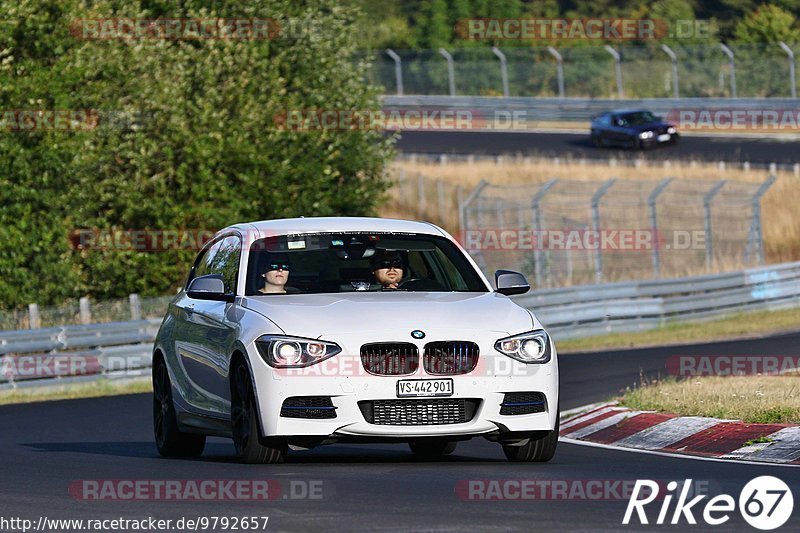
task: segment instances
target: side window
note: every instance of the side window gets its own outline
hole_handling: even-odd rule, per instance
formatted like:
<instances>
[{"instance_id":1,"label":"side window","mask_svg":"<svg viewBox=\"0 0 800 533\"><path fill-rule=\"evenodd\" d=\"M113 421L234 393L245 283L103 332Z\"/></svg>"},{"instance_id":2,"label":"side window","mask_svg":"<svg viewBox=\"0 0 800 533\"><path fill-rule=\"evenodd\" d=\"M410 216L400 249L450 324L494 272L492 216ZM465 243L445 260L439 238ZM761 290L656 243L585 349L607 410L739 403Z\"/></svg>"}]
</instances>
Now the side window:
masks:
<instances>
[{"instance_id":1,"label":"side window","mask_svg":"<svg viewBox=\"0 0 800 533\"><path fill-rule=\"evenodd\" d=\"M226 292L230 293L235 291L241 252L241 242L238 236L229 236L216 243L199 257L195 267L193 278L210 274L216 274L221 275L224 282Z\"/></svg>"}]
</instances>

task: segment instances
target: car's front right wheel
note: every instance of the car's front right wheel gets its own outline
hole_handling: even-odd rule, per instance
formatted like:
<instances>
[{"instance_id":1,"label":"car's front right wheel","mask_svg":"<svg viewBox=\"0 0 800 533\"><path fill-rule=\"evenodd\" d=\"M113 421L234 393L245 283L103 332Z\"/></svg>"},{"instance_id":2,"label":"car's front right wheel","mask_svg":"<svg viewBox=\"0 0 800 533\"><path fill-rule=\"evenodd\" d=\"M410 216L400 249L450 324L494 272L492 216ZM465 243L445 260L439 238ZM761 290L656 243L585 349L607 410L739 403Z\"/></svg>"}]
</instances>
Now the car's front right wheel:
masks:
<instances>
[{"instance_id":1,"label":"car's front right wheel","mask_svg":"<svg viewBox=\"0 0 800 533\"><path fill-rule=\"evenodd\" d=\"M242 462L254 464L272 464L284 462L287 451L287 445L266 446L259 441L260 432L259 427L258 412L255 405L256 399L249 370L245 362L239 360L234 363L231 374L231 421L232 433L236 454Z\"/></svg>"},{"instance_id":2,"label":"car's front right wheel","mask_svg":"<svg viewBox=\"0 0 800 533\"><path fill-rule=\"evenodd\" d=\"M542 438L536 439L529 439L528 442L522 445L517 445L503 444L503 450L507 459L512 462L547 462L551 460L555 453L557 447L560 427L560 412L557 412L555 428Z\"/></svg>"}]
</instances>

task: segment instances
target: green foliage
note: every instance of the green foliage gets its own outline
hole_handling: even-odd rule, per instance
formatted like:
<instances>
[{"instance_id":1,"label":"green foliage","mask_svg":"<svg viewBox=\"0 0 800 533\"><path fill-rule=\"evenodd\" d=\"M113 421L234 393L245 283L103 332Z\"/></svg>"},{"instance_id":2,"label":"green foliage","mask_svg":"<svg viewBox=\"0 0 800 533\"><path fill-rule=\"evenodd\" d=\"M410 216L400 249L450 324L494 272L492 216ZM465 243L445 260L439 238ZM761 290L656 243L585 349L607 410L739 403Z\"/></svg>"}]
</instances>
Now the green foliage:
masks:
<instances>
[{"instance_id":1,"label":"green foliage","mask_svg":"<svg viewBox=\"0 0 800 533\"><path fill-rule=\"evenodd\" d=\"M362 83L366 65L352 60L360 46L353 28L359 13L332 0L309 0L301 6L290 0L264 0L205 7L207 1L185 1L178 9L170 3L101 1L88 6L76 0L0 0L8 28L0 34L0 109L97 109L123 117L124 126L103 123L92 131L1 132L0 141L0 237L6 251L0 259L0 307L15 307L34 301L44 304L87 294L98 299L123 296L131 292L162 294L182 282L195 251L146 252L111 250L72 250L66 236L74 228L154 230L215 229L246 220L299 216L371 215L385 188L382 171L391 145L378 131L284 131L274 126L273 117L291 109L377 109L376 90ZM163 18L289 18L309 21L290 35L270 40L80 40L68 33L71 20L103 17Z\"/></svg>"},{"instance_id":2,"label":"green foliage","mask_svg":"<svg viewBox=\"0 0 800 533\"><path fill-rule=\"evenodd\" d=\"M795 16L776 5L767 4L761 6L754 12L750 14L736 24L735 31L735 37L739 42L748 43L776 43L782 41L788 43L795 43L800 41L800 30L796 22Z\"/></svg>"}]
</instances>

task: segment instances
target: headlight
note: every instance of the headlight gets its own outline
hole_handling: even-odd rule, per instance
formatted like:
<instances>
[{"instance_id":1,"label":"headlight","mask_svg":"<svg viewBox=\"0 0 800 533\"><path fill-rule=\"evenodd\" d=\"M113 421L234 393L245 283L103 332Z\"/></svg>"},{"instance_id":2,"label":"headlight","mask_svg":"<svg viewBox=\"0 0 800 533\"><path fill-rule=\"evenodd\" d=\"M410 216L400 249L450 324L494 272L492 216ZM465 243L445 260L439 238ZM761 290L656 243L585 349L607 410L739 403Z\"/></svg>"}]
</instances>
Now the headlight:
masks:
<instances>
[{"instance_id":1,"label":"headlight","mask_svg":"<svg viewBox=\"0 0 800 533\"><path fill-rule=\"evenodd\" d=\"M320 340L274 335L264 335L256 340L256 346L259 353L268 365L278 368L294 368L307 367L340 353L341 349L337 344Z\"/></svg>"},{"instance_id":2,"label":"headlight","mask_svg":"<svg viewBox=\"0 0 800 533\"><path fill-rule=\"evenodd\" d=\"M495 344L495 349L504 354L512 358L525 363L545 363L549 361L551 357L550 339L547 333L543 329L534 331L498 340Z\"/></svg>"},{"instance_id":3,"label":"headlight","mask_svg":"<svg viewBox=\"0 0 800 533\"><path fill-rule=\"evenodd\" d=\"M667 132L670 134L674 134L677 132L677 128L673 126L671 126L667 128Z\"/></svg>"},{"instance_id":4,"label":"headlight","mask_svg":"<svg viewBox=\"0 0 800 533\"><path fill-rule=\"evenodd\" d=\"M639 136L640 139L645 139L652 138L654 135L655 134L651 131L646 131L639 134Z\"/></svg>"}]
</instances>

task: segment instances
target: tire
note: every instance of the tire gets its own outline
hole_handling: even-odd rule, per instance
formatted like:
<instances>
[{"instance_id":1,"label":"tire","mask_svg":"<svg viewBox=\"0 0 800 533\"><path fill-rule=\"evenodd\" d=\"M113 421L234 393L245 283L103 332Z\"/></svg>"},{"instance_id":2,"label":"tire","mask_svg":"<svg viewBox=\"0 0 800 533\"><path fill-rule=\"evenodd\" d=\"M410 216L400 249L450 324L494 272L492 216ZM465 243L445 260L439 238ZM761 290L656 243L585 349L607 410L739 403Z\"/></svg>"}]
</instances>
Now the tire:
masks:
<instances>
[{"instance_id":1,"label":"tire","mask_svg":"<svg viewBox=\"0 0 800 533\"><path fill-rule=\"evenodd\" d=\"M554 430L550 431L545 437L538 439L530 439L525 445L517 446L503 445L503 450L508 461L513 462L549 462L553 457L557 448L560 424L560 409L556 417L556 424Z\"/></svg>"},{"instance_id":2,"label":"tire","mask_svg":"<svg viewBox=\"0 0 800 533\"><path fill-rule=\"evenodd\" d=\"M458 442L439 439L432 439L430 440L423 440L410 442L409 447L414 455L422 459L437 459L454 452Z\"/></svg>"},{"instance_id":3,"label":"tire","mask_svg":"<svg viewBox=\"0 0 800 533\"><path fill-rule=\"evenodd\" d=\"M265 446L260 441L260 426L258 414L255 403L255 396L251 378L247 365L239 360L233 367L231 374L231 422L232 434L237 456L242 462L250 464L272 464L281 463L285 460L287 449L285 444L274 446Z\"/></svg>"},{"instance_id":4,"label":"tire","mask_svg":"<svg viewBox=\"0 0 800 533\"><path fill-rule=\"evenodd\" d=\"M154 435L159 455L166 457L196 457L201 455L205 446L206 436L182 432L178 427L172 393L172 389L166 364L161 356L157 356L153 369L153 415Z\"/></svg>"}]
</instances>

